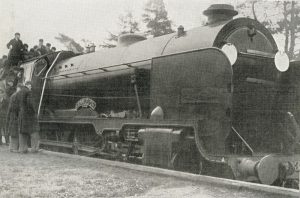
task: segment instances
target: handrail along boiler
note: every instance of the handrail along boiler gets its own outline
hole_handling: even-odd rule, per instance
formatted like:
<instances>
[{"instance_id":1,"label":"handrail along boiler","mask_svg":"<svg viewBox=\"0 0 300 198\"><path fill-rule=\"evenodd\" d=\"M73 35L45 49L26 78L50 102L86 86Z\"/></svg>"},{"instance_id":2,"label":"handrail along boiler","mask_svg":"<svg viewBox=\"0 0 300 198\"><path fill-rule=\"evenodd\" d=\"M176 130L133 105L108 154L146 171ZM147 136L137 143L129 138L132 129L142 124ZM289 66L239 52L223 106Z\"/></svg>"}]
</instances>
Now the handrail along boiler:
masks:
<instances>
[{"instance_id":1,"label":"handrail along boiler","mask_svg":"<svg viewBox=\"0 0 300 198\"><path fill-rule=\"evenodd\" d=\"M159 37L147 39L139 35L132 34L122 35L119 45L115 48L102 50L87 54L75 55L70 52L63 52L47 55L23 64L24 74L23 81L31 80L39 115L41 134L41 142L44 147L56 146L60 149L72 150L76 153L92 154L149 165L222 177L278 185L293 185L297 179L296 165L300 158L299 151L299 136L298 123L300 118L298 64L291 64L289 68L286 57L278 52L277 46L272 36L262 24L249 18L238 18L196 28L186 31L181 26L179 32Z\"/></svg>"}]
</instances>

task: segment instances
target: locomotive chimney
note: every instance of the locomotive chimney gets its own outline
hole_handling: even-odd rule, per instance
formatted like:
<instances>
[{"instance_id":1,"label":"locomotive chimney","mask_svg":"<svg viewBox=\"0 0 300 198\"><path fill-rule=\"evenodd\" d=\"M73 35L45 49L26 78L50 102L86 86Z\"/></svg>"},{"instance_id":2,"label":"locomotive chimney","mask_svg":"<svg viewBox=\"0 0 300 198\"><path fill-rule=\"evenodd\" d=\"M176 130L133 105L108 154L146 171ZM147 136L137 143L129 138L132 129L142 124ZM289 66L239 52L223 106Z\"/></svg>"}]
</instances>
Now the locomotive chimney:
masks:
<instances>
[{"instance_id":1,"label":"locomotive chimney","mask_svg":"<svg viewBox=\"0 0 300 198\"><path fill-rule=\"evenodd\" d=\"M238 14L238 13L231 4L212 4L210 7L203 11L203 13L206 17L207 15L207 24L213 24L218 22L232 20L234 16Z\"/></svg>"}]
</instances>

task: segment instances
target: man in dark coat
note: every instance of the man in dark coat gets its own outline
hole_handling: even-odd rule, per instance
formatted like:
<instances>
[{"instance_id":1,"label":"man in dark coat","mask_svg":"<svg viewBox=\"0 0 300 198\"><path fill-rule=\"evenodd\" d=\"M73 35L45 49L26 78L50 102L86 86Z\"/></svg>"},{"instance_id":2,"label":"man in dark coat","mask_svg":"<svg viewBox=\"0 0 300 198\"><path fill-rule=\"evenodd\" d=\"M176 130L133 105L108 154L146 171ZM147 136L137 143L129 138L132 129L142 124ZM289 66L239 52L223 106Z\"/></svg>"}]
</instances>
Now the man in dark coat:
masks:
<instances>
[{"instance_id":1,"label":"man in dark coat","mask_svg":"<svg viewBox=\"0 0 300 198\"><path fill-rule=\"evenodd\" d=\"M49 43L46 44L46 49L47 53L51 53L51 44Z\"/></svg>"},{"instance_id":2,"label":"man in dark coat","mask_svg":"<svg viewBox=\"0 0 300 198\"><path fill-rule=\"evenodd\" d=\"M8 45L7 43L7 48L10 50L8 56L9 65L11 66L15 66L18 65L19 62L22 61L23 51L23 44L21 40L20 39L20 33L15 33L15 38L9 41Z\"/></svg>"},{"instance_id":3,"label":"man in dark coat","mask_svg":"<svg viewBox=\"0 0 300 198\"><path fill-rule=\"evenodd\" d=\"M6 130L10 137L10 141L9 148L11 152L18 152L19 146L19 128L18 124L19 122L19 118L18 120L20 108L19 103L17 99L17 95L18 95L22 87L22 84L18 84L17 87L17 89L15 93L11 95L7 112L6 123Z\"/></svg>"},{"instance_id":4,"label":"man in dark coat","mask_svg":"<svg viewBox=\"0 0 300 198\"><path fill-rule=\"evenodd\" d=\"M46 46L42 43L44 42L43 39L39 39L39 41L38 50L41 55L43 55L47 53Z\"/></svg>"},{"instance_id":5,"label":"man in dark coat","mask_svg":"<svg viewBox=\"0 0 300 198\"><path fill-rule=\"evenodd\" d=\"M27 60L31 57L30 56L28 48L28 44L25 43L23 46L24 46L23 53L23 60Z\"/></svg>"},{"instance_id":6,"label":"man in dark coat","mask_svg":"<svg viewBox=\"0 0 300 198\"><path fill-rule=\"evenodd\" d=\"M4 82L1 81L0 90L0 135L1 133L3 138L4 136L6 145L9 141L9 137L7 133L6 132L5 126L6 122L6 117L9 103L9 99L5 92L5 87L2 85L5 85L5 80L3 80ZM3 143L5 143L1 141L0 142L1 145L1 142Z\"/></svg>"},{"instance_id":7,"label":"man in dark coat","mask_svg":"<svg viewBox=\"0 0 300 198\"><path fill-rule=\"evenodd\" d=\"M39 151L39 139L40 141L39 132L40 129L39 126L37 119L37 111L35 107L36 107L34 102L34 98L31 90L32 90L32 85L30 81L26 81L28 82L25 82L25 86L30 90L27 100L27 106L31 108L31 112L30 116L32 117L31 121L32 123L32 127L30 131L31 148L31 152L35 153Z\"/></svg>"},{"instance_id":8,"label":"man in dark coat","mask_svg":"<svg viewBox=\"0 0 300 198\"><path fill-rule=\"evenodd\" d=\"M52 47L51 50L51 52L56 52L56 48L54 47Z\"/></svg>"},{"instance_id":9,"label":"man in dark coat","mask_svg":"<svg viewBox=\"0 0 300 198\"><path fill-rule=\"evenodd\" d=\"M31 58L40 56L41 55L38 49L38 47L36 44L34 47L30 49L29 53Z\"/></svg>"},{"instance_id":10,"label":"man in dark coat","mask_svg":"<svg viewBox=\"0 0 300 198\"><path fill-rule=\"evenodd\" d=\"M4 78L3 77L4 72L5 74L5 68L8 63L8 57L5 55L4 54L0 62L0 79Z\"/></svg>"},{"instance_id":11,"label":"man in dark coat","mask_svg":"<svg viewBox=\"0 0 300 198\"><path fill-rule=\"evenodd\" d=\"M0 69L4 67L5 63L8 58L6 55L3 55L1 60L0 61Z\"/></svg>"},{"instance_id":12,"label":"man in dark coat","mask_svg":"<svg viewBox=\"0 0 300 198\"><path fill-rule=\"evenodd\" d=\"M17 101L18 99L20 105L19 118L19 152L23 153L27 153L28 151L28 140L31 135L36 133L37 131L37 121L34 106L32 99L31 88L31 82L26 82L24 87L22 89L17 95ZM38 147L37 145L33 145L34 148L33 151Z\"/></svg>"}]
</instances>

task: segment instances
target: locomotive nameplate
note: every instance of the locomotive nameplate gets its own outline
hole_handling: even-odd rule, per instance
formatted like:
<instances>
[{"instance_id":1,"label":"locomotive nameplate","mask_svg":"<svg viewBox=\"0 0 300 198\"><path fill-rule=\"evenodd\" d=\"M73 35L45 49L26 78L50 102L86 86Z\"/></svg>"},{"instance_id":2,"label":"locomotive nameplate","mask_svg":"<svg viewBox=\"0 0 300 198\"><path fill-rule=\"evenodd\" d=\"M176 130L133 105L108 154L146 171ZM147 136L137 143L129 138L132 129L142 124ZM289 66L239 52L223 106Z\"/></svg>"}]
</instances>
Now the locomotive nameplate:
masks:
<instances>
[{"instance_id":1,"label":"locomotive nameplate","mask_svg":"<svg viewBox=\"0 0 300 198\"><path fill-rule=\"evenodd\" d=\"M79 100L76 104L75 109L78 110L80 108L88 108L88 107L92 109L93 110L95 110L96 106L96 102L89 98L83 98Z\"/></svg>"}]
</instances>

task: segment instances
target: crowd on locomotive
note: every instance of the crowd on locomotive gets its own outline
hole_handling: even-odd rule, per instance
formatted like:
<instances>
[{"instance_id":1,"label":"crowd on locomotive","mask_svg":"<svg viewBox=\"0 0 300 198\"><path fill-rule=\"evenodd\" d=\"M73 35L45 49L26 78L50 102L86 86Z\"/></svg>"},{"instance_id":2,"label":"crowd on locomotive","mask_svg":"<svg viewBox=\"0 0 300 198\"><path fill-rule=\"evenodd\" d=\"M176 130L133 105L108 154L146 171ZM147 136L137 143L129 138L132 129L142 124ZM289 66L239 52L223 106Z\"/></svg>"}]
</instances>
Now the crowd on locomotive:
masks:
<instances>
[{"instance_id":1,"label":"crowd on locomotive","mask_svg":"<svg viewBox=\"0 0 300 198\"><path fill-rule=\"evenodd\" d=\"M46 43L46 45L44 45L44 41L43 39L39 39L39 43L29 50L29 46L25 42L24 45L22 41L20 38L21 34L17 32L16 34L15 32L15 37L9 41L6 45L9 50L9 51L8 55L3 55L1 60L0 58L0 79L2 80L7 79L8 82L11 77L11 75L13 75L17 74L20 70L20 66L22 63L43 55L57 51L55 47L51 47L51 43ZM9 91L7 95L11 95Z\"/></svg>"},{"instance_id":2,"label":"crowd on locomotive","mask_svg":"<svg viewBox=\"0 0 300 198\"><path fill-rule=\"evenodd\" d=\"M0 96L1 104L0 106L1 134L6 137L6 142L8 142L8 138L4 128L7 114L8 102L11 95L15 92L17 88L17 84L22 77L22 68L19 66L23 63L40 56L47 54L52 53L56 51L56 47L51 47L50 42L45 45L43 39L39 39L39 43L29 50L28 44L22 42L20 33L16 32L14 38L9 41L6 46L9 50L8 55L3 55L0 61Z\"/></svg>"},{"instance_id":3,"label":"crowd on locomotive","mask_svg":"<svg viewBox=\"0 0 300 198\"><path fill-rule=\"evenodd\" d=\"M6 90L1 90L1 95L3 91L9 98L15 89L18 81L21 77L22 73L22 69L19 67L23 63L40 56L51 53L56 52L56 47L52 46L52 48L50 43L46 43L44 46L44 39L39 39L38 45L33 46L30 50L28 44L22 42L21 38L21 34L17 32L14 38L9 41L6 46L9 50L8 56L4 54L0 60L0 80L4 83L5 81L6 86Z\"/></svg>"}]
</instances>

